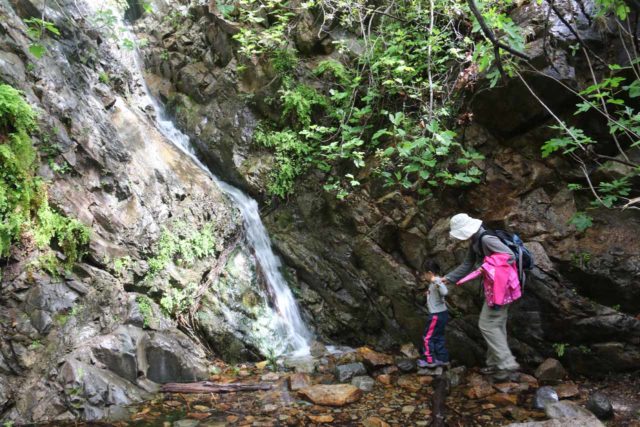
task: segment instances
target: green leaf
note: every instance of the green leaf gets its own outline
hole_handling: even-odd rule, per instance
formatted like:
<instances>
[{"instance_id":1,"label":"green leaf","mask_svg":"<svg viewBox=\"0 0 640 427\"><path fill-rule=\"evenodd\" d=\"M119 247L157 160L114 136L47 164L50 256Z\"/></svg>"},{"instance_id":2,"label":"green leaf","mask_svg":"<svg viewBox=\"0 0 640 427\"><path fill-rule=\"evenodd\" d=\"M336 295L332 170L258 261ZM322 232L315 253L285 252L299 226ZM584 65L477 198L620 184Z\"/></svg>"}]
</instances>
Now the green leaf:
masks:
<instances>
[{"instance_id":1,"label":"green leaf","mask_svg":"<svg viewBox=\"0 0 640 427\"><path fill-rule=\"evenodd\" d=\"M584 231L593 225L593 221L591 217L584 212L576 212L572 217L568 223L574 225L579 232Z\"/></svg>"},{"instance_id":2,"label":"green leaf","mask_svg":"<svg viewBox=\"0 0 640 427\"><path fill-rule=\"evenodd\" d=\"M41 44L37 43L33 43L29 45L28 49L31 54L36 58L39 59L45 54L46 50L46 48Z\"/></svg>"}]
</instances>

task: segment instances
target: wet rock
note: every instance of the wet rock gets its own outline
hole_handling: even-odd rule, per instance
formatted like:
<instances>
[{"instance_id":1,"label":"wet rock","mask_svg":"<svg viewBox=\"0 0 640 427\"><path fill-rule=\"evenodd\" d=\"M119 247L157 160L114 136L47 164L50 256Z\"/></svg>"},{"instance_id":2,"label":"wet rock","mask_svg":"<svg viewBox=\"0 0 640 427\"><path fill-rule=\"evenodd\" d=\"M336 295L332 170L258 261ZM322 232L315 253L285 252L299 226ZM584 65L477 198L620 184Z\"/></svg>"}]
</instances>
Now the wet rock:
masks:
<instances>
[{"instance_id":1,"label":"wet rock","mask_svg":"<svg viewBox=\"0 0 640 427\"><path fill-rule=\"evenodd\" d=\"M602 420L609 419L613 417L614 413L613 407L608 397L602 393L598 392L594 392L589 398L586 404L587 409L591 411L595 416Z\"/></svg>"},{"instance_id":2,"label":"wet rock","mask_svg":"<svg viewBox=\"0 0 640 427\"><path fill-rule=\"evenodd\" d=\"M491 384L485 381L477 381L464 391L464 393L468 398L473 399L478 399L483 398L495 393L495 391L491 385Z\"/></svg>"},{"instance_id":3,"label":"wet rock","mask_svg":"<svg viewBox=\"0 0 640 427\"><path fill-rule=\"evenodd\" d=\"M516 423L507 424L507 427L605 427L597 418L588 419L580 418L563 418L561 419L553 419L544 421Z\"/></svg>"},{"instance_id":4,"label":"wet rock","mask_svg":"<svg viewBox=\"0 0 640 427\"><path fill-rule=\"evenodd\" d=\"M273 372L269 372L261 376L261 380L264 381L268 381L270 382L277 381L280 379L280 375L277 373Z\"/></svg>"},{"instance_id":5,"label":"wet rock","mask_svg":"<svg viewBox=\"0 0 640 427\"><path fill-rule=\"evenodd\" d=\"M402 388L411 392L416 392L421 389L422 385L415 376L411 375L404 375L399 378L396 385Z\"/></svg>"},{"instance_id":6,"label":"wet rock","mask_svg":"<svg viewBox=\"0 0 640 427\"><path fill-rule=\"evenodd\" d=\"M334 385L315 385L300 390L299 394L314 403L319 405L336 406L343 406L347 404L352 403L360 399L363 393L359 388L349 384L338 384Z\"/></svg>"},{"instance_id":7,"label":"wet rock","mask_svg":"<svg viewBox=\"0 0 640 427\"><path fill-rule=\"evenodd\" d=\"M295 370L295 372L307 373L309 374L314 373L318 364L318 361L310 357L297 357L295 358L289 358L285 359L284 364L286 368Z\"/></svg>"},{"instance_id":8,"label":"wet rock","mask_svg":"<svg viewBox=\"0 0 640 427\"><path fill-rule=\"evenodd\" d=\"M579 390L577 385L572 382L566 382L555 386L555 390L559 398L561 399L573 397L579 394Z\"/></svg>"},{"instance_id":9,"label":"wet rock","mask_svg":"<svg viewBox=\"0 0 640 427\"><path fill-rule=\"evenodd\" d=\"M464 381L464 377L466 373L466 366L459 366L454 368L450 369L446 372L446 375L450 381L451 387L455 387L459 385Z\"/></svg>"},{"instance_id":10,"label":"wet rock","mask_svg":"<svg viewBox=\"0 0 640 427\"><path fill-rule=\"evenodd\" d=\"M403 344L400 349L401 353L408 358L419 359L420 355L416 347L413 343L406 343L408 344Z\"/></svg>"},{"instance_id":11,"label":"wet rock","mask_svg":"<svg viewBox=\"0 0 640 427\"><path fill-rule=\"evenodd\" d=\"M385 385L390 385L392 382L392 378L390 375L386 374L381 374L376 377L376 380Z\"/></svg>"},{"instance_id":12,"label":"wet rock","mask_svg":"<svg viewBox=\"0 0 640 427\"><path fill-rule=\"evenodd\" d=\"M562 365L558 360L552 358L548 358L540 365L538 367L535 372L535 376L540 382L555 383L563 379L567 375L566 371Z\"/></svg>"},{"instance_id":13,"label":"wet rock","mask_svg":"<svg viewBox=\"0 0 640 427\"><path fill-rule=\"evenodd\" d=\"M311 344L310 349L310 353L312 357L316 358L324 356L327 352L327 350L326 346L322 343L318 341L315 341Z\"/></svg>"},{"instance_id":14,"label":"wet rock","mask_svg":"<svg viewBox=\"0 0 640 427\"><path fill-rule=\"evenodd\" d=\"M338 382L345 382L351 380L354 376L363 375L367 373L365 366L360 362L343 365L336 366L336 372L335 372Z\"/></svg>"},{"instance_id":15,"label":"wet rock","mask_svg":"<svg viewBox=\"0 0 640 427\"><path fill-rule=\"evenodd\" d=\"M505 382L507 383L499 383L493 384L494 388L502 393L519 392L527 391L529 388L529 384L525 383Z\"/></svg>"},{"instance_id":16,"label":"wet rock","mask_svg":"<svg viewBox=\"0 0 640 427\"><path fill-rule=\"evenodd\" d=\"M318 424L327 423L331 423L334 421L334 417L330 415L308 415L309 420L313 422L314 423L320 423Z\"/></svg>"},{"instance_id":17,"label":"wet rock","mask_svg":"<svg viewBox=\"0 0 640 427\"><path fill-rule=\"evenodd\" d=\"M304 373L295 373L289 376L289 388L293 391L297 391L303 388L309 387L311 384L311 379L309 375Z\"/></svg>"},{"instance_id":18,"label":"wet rock","mask_svg":"<svg viewBox=\"0 0 640 427\"><path fill-rule=\"evenodd\" d=\"M147 364L146 375L150 380L160 383L173 382L189 382L207 379L208 374L204 351L198 347L183 334L177 331L173 332L166 331L164 332L152 332L141 344L145 350Z\"/></svg>"},{"instance_id":19,"label":"wet rock","mask_svg":"<svg viewBox=\"0 0 640 427\"><path fill-rule=\"evenodd\" d=\"M400 370L401 371L406 373L415 371L417 367L416 362L414 359L404 358L406 359L401 359L396 361L396 365Z\"/></svg>"},{"instance_id":20,"label":"wet rock","mask_svg":"<svg viewBox=\"0 0 640 427\"><path fill-rule=\"evenodd\" d=\"M367 347L362 347L357 350L363 361L368 367L373 369L385 366L394 364L394 359L392 356L377 352Z\"/></svg>"},{"instance_id":21,"label":"wet rock","mask_svg":"<svg viewBox=\"0 0 640 427\"><path fill-rule=\"evenodd\" d=\"M560 402L556 402L545 405L545 414L550 418L556 419L571 418L578 418L587 420L590 419L596 419L592 413L573 402L569 401L564 401Z\"/></svg>"},{"instance_id":22,"label":"wet rock","mask_svg":"<svg viewBox=\"0 0 640 427\"><path fill-rule=\"evenodd\" d=\"M558 402L559 399L557 394L553 387L548 386L544 386L537 389L533 401L533 407L537 409L544 409L546 405L553 403Z\"/></svg>"},{"instance_id":23,"label":"wet rock","mask_svg":"<svg viewBox=\"0 0 640 427\"><path fill-rule=\"evenodd\" d=\"M518 396L514 394L501 393L497 393L491 395L486 398L487 401L500 406L517 405L518 401Z\"/></svg>"},{"instance_id":24,"label":"wet rock","mask_svg":"<svg viewBox=\"0 0 640 427\"><path fill-rule=\"evenodd\" d=\"M368 417L362 421L362 426L365 427L389 427L390 425L381 419L377 417Z\"/></svg>"},{"instance_id":25,"label":"wet rock","mask_svg":"<svg viewBox=\"0 0 640 427\"><path fill-rule=\"evenodd\" d=\"M368 376L357 376L352 379L351 384L357 387L365 392L369 392L373 390L375 383L374 379Z\"/></svg>"}]
</instances>

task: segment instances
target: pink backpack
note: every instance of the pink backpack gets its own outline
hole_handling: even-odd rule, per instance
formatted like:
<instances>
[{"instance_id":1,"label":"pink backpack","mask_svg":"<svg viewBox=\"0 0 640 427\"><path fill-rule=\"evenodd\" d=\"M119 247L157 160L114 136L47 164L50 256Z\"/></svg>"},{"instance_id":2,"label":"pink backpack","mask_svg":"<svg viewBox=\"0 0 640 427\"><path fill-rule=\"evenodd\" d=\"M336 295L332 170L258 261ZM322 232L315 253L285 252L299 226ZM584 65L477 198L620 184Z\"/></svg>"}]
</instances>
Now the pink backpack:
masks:
<instances>
[{"instance_id":1,"label":"pink backpack","mask_svg":"<svg viewBox=\"0 0 640 427\"><path fill-rule=\"evenodd\" d=\"M496 253L490 256L485 257L481 267L459 280L457 286L483 275L483 283L487 305L491 307L497 305L506 305L520 298L522 294L518 274L515 263L509 264L508 261L511 255L503 253Z\"/></svg>"}]
</instances>

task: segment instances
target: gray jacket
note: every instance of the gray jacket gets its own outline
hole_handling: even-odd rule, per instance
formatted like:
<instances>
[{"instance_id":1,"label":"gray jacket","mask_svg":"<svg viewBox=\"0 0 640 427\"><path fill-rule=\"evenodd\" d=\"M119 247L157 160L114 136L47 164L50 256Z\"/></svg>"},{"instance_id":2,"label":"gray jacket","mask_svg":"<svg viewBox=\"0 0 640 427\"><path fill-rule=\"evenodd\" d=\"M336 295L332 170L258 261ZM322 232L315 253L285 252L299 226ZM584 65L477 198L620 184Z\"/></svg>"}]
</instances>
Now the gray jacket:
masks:
<instances>
[{"instance_id":1,"label":"gray jacket","mask_svg":"<svg viewBox=\"0 0 640 427\"><path fill-rule=\"evenodd\" d=\"M470 238L472 242L463 263L444 276L451 283L455 283L479 266L485 256L489 256L495 253L506 253L511 255L510 263L515 261L515 256L511 250L496 236L486 235L482 238L482 242L479 241L479 236L485 231L483 226Z\"/></svg>"},{"instance_id":2,"label":"gray jacket","mask_svg":"<svg viewBox=\"0 0 640 427\"><path fill-rule=\"evenodd\" d=\"M448 290L445 284L440 279L436 279L431 282L428 289L427 298L427 306L429 313L438 313L447 310L445 301L445 297L448 293Z\"/></svg>"}]
</instances>

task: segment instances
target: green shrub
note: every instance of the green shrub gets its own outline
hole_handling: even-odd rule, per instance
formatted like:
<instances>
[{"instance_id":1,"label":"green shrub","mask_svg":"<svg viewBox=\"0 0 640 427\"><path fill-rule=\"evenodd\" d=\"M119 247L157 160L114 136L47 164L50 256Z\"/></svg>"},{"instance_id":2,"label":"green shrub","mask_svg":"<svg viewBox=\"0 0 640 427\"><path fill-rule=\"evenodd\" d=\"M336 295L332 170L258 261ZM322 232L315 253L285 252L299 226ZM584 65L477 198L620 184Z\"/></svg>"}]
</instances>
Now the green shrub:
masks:
<instances>
[{"instance_id":1,"label":"green shrub","mask_svg":"<svg viewBox=\"0 0 640 427\"><path fill-rule=\"evenodd\" d=\"M48 203L46 187L40 178L36 176L37 156L29 134L36 129L36 114L23 98L20 92L8 85L0 84L0 256L7 256L12 245L21 240L33 242L37 248L42 249L56 243L66 257L65 266L69 267L83 256L84 246L89 242L89 229L78 221L74 219L67 218L53 210Z\"/></svg>"}]
</instances>

